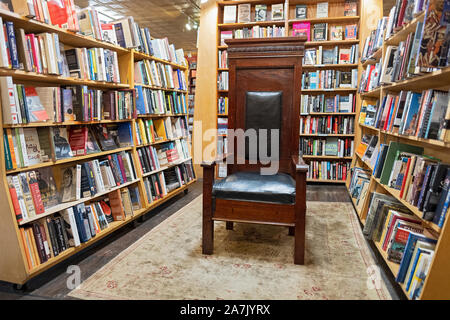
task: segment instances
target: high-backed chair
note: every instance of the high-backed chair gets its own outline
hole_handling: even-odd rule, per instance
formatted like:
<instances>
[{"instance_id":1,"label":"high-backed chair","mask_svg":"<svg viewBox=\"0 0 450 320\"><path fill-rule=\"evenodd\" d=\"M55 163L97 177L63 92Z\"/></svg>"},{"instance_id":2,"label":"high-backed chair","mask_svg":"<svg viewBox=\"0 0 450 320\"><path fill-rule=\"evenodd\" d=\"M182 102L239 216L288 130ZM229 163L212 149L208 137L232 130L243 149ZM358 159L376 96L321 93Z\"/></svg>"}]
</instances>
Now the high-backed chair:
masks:
<instances>
[{"instance_id":1,"label":"high-backed chair","mask_svg":"<svg viewBox=\"0 0 450 320\"><path fill-rule=\"evenodd\" d=\"M225 40L228 46L229 88L228 129L255 129L257 133L257 143L259 151L260 129L279 130L278 142L267 139L267 155L278 157L269 164L248 150L256 143L245 140L245 154L238 155L238 138L228 138L227 171L227 177L218 181L214 179L216 162L221 159L202 163L203 171L203 219L202 250L204 254L213 254L214 221L226 221L227 230L233 230L233 222L268 224L289 227L289 234L294 235L294 264L304 264L305 240L306 178L308 167L299 156L299 130L302 63L305 38L294 37L247 39L237 39ZM279 166L275 174L267 175L261 174L261 167ZM274 141L276 150L272 150ZM267 135L272 138L270 130Z\"/></svg>"}]
</instances>

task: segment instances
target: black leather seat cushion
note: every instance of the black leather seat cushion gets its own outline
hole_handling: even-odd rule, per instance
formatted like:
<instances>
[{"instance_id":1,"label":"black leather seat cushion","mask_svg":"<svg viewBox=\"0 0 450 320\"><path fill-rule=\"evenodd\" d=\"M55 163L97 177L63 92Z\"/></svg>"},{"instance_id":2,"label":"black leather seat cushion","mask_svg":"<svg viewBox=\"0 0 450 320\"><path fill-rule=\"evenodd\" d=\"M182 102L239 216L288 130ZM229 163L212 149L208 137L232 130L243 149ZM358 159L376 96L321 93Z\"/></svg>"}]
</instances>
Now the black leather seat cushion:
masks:
<instances>
[{"instance_id":1,"label":"black leather seat cushion","mask_svg":"<svg viewBox=\"0 0 450 320\"><path fill-rule=\"evenodd\" d=\"M250 201L289 204L295 203L295 181L290 175L283 173L279 173L275 175L262 175L258 172L236 172L236 173L229 175L224 179L215 181L214 183L212 192L214 197L222 199Z\"/></svg>"}]
</instances>

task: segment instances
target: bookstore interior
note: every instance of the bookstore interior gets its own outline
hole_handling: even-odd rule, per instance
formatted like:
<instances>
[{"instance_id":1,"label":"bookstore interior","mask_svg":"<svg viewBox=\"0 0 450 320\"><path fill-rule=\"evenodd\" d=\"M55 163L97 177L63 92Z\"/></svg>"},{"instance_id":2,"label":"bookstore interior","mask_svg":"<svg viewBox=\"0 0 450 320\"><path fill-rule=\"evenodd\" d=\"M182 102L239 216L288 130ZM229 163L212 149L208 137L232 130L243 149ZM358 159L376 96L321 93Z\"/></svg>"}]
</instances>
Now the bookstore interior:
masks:
<instances>
[{"instance_id":1,"label":"bookstore interior","mask_svg":"<svg viewBox=\"0 0 450 320\"><path fill-rule=\"evenodd\" d=\"M450 0L0 0L0 156L0 299L173 300L450 300L450 123Z\"/></svg>"}]
</instances>

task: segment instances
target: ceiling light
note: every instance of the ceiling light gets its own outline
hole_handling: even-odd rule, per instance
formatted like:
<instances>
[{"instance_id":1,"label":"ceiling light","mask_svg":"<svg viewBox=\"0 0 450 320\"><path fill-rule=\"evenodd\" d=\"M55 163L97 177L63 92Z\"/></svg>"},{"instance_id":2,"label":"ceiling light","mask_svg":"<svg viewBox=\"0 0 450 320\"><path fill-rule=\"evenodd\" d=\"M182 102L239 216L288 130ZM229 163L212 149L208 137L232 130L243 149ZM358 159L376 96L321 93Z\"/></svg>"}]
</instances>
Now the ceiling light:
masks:
<instances>
[{"instance_id":1,"label":"ceiling light","mask_svg":"<svg viewBox=\"0 0 450 320\"><path fill-rule=\"evenodd\" d=\"M191 30L191 26L188 22L186 25L186 29L190 31Z\"/></svg>"},{"instance_id":2,"label":"ceiling light","mask_svg":"<svg viewBox=\"0 0 450 320\"><path fill-rule=\"evenodd\" d=\"M205 3L209 0L201 0L201 4Z\"/></svg>"}]
</instances>

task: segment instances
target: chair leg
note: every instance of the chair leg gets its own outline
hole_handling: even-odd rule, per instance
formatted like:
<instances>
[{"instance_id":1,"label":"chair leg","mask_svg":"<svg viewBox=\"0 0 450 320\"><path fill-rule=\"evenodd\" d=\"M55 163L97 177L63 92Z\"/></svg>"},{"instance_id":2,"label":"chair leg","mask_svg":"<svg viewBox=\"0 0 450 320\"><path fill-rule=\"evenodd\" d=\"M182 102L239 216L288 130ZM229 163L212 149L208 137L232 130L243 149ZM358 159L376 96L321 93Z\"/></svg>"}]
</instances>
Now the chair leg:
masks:
<instances>
[{"instance_id":1,"label":"chair leg","mask_svg":"<svg viewBox=\"0 0 450 320\"><path fill-rule=\"evenodd\" d=\"M233 222L231 221L226 221L226 230L233 230Z\"/></svg>"},{"instance_id":2,"label":"chair leg","mask_svg":"<svg viewBox=\"0 0 450 320\"><path fill-rule=\"evenodd\" d=\"M295 234L295 227L288 227L289 230L288 233L289 236L294 236Z\"/></svg>"},{"instance_id":3,"label":"chair leg","mask_svg":"<svg viewBox=\"0 0 450 320\"><path fill-rule=\"evenodd\" d=\"M210 255L213 254L214 240L214 222L213 220L209 218L209 219L204 217L203 220L203 224L202 245L202 253Z\"/></svg>"},{"instance_id":4,"label":"chair leg","mask_svg":"<svg viewBox=\"0 0 450 320\"><path fill-rule=\"evenodd\" d=\"M297 220L295 228L294 249L294 264L300 265L304 265L305 247L305 216L303 215L302 219Z\"/></svg>"}]
</instances>

